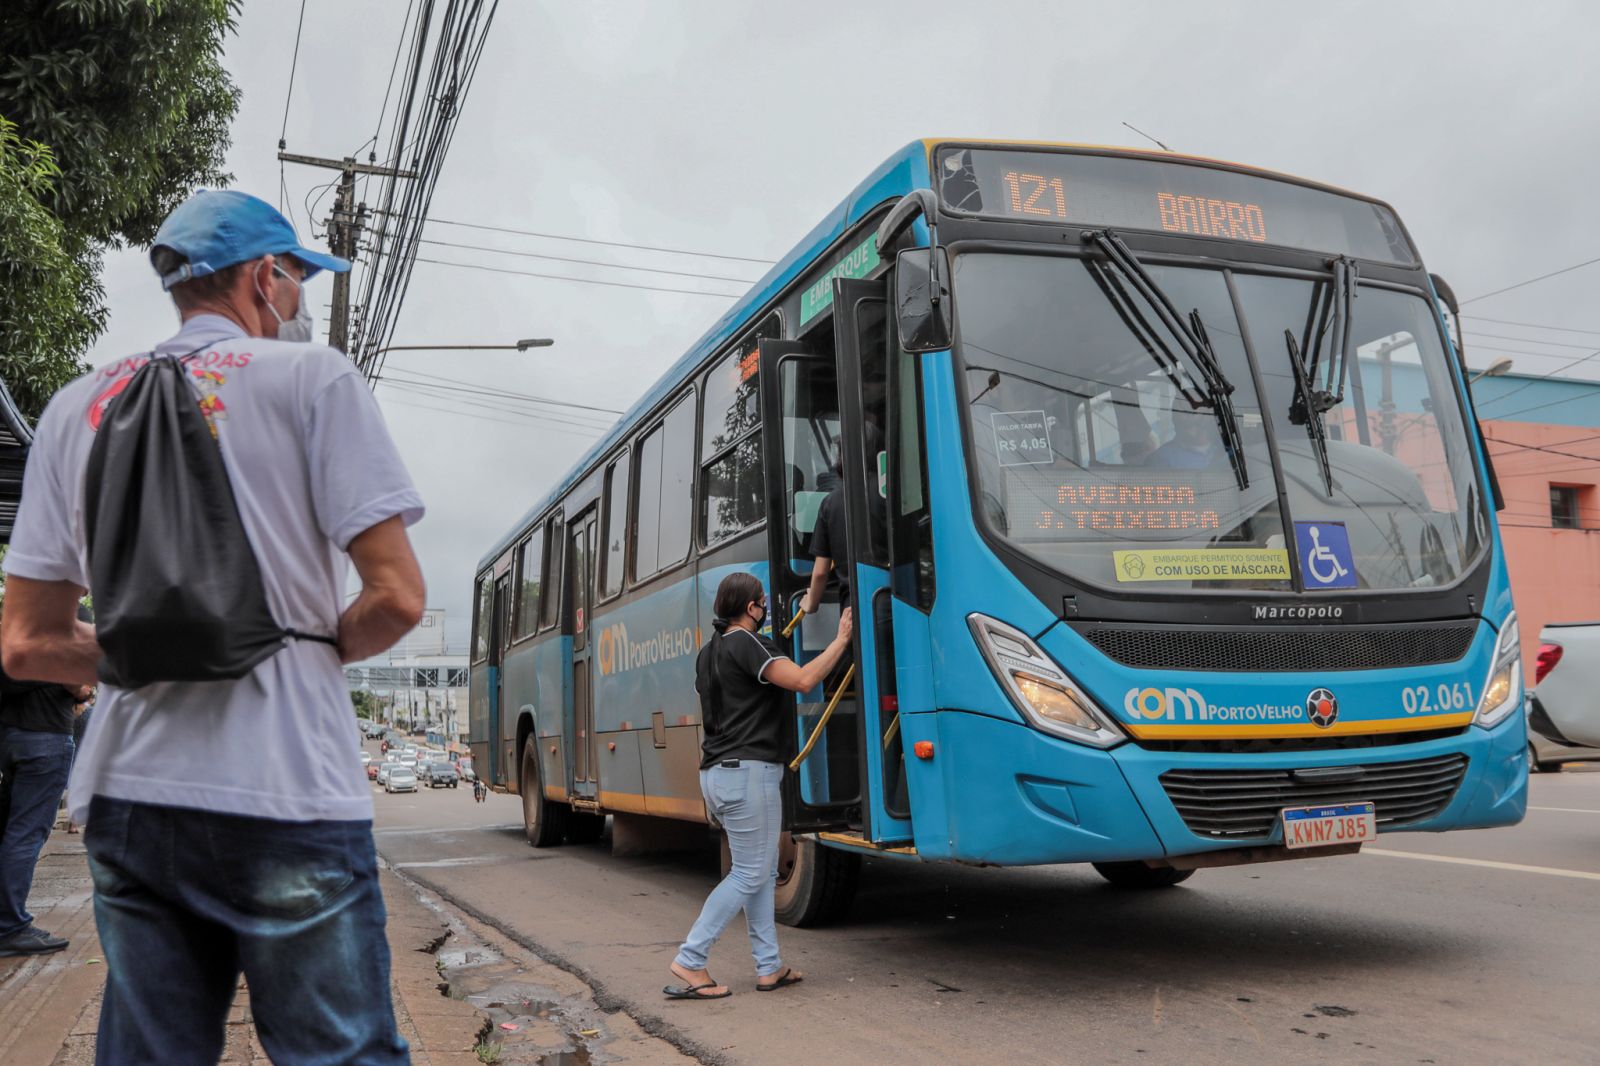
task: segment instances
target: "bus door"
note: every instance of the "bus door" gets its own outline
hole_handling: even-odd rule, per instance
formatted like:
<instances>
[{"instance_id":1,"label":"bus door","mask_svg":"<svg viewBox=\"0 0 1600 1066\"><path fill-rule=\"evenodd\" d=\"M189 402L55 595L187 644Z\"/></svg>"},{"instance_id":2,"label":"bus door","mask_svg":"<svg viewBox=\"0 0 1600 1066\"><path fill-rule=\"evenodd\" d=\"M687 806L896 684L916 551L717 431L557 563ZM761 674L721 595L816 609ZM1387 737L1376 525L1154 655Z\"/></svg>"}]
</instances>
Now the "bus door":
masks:
<instances>
[{"instance_id":1,"label":"bus door","mask_svg":"<svg viewBox=\"0 0 1600 1066\"><path fill-rule=\"evenodd\" d=\"M830 467L832 446L840 427L838 380L833 357L806 351L802 342L764 339L760 343L760 392L769 571L769 602L774 642L797 663L804 664L828 646L837 627L838 604L826 604L815 617L803 619L786 638L784 632L809 584L812 565L809 544L819 508L837 481ZM860 827L859 723L854 696L847 690L797 773L784 775L786 828L796 831ZM840 680L836 677L811 692L784 696L792 725L791 752L798 754L813 737Z\"/></svg>"},{"instance_id":2,"label":"bus door","mask_svg":"<svg viewBox=\"0 0 1600 1066\"><path fill-rule=\"evenodd\" d=\"M592 651L589 629L594 592L596 511L591 508L568 523L568 622L572 640L572 732L569 795L575 801L597 801L599 763L596 755L591 677Z\"/></svg>"},{"instance_id":3,"label":"bus door","mask_svg":"<svg viewBox=\"0 0 1600 1066\"><path fill-rule=\"evenodd\" d=\"M859 774L866 785L863 807L864 836L876 842L911 839L911 825L903 797L904 766L899 734L892 605L889 506L891 427L889 400L890 319L886 280L834 279L834 332L839 390L848 545L852 564L850 604L854 608L856 670L853 687L858 695L862 748Z\"/></svg>"},{"instance_id":4,"label":"bus door","mask_svg":"<svg viewBox=\"0 0 1600 1066\"><path fill-rule=\"evenodd\" d=\"M509 570L494 581L489 649L488 716L488 742L487 751L498 754L501 750L501 725L504 715L504 660L511 633L512 576ZM486 768L490 774L490 783L503 784L514 776L514 769L502 765L502 759L491 759L491 765Z\"/></svg>"}]
</instances>

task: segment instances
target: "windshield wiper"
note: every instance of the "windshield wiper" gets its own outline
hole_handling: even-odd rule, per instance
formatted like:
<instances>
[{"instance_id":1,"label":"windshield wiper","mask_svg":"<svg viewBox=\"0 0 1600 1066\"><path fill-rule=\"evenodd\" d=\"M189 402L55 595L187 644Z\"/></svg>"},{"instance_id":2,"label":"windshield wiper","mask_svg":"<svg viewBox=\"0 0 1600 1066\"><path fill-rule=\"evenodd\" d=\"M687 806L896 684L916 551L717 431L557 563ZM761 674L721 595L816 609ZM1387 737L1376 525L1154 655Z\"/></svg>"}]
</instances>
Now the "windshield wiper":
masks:
<instances>
[{"instance_id":1,"label":"windshield wiper","mask_svg":"<svg viewBox=\"0 0 1600 1066\"><path fill-rule=\"evenodd\" d=\"M1304 398L1313 396L1311 380L1298 343L1291 329L1285 329L1284 334L1296 385L1296 399L1291 409L1290 420L1306 426L1308 437L1311 441L1330 499L1334 496L1334 486L1324 426L1320 413L1311 417L1304 417L1305 411ZM1302 417L1296 418L1297 410Z\"/></svg>"},{"instance_id":2,"label":"windshield wiper","mask_svg":"<svg viewBox=\"0 0 1600 1066\"><path fill-rule=\"evenodd\" d=\"M1292 424L1305 425L1315 451L1329 497L1334 495L1334 487L1323 415L1343 402L1352 342L1353 305L1359 275L1356 261L1341 255L1331 261L1332 280L1314 309L1317 323L1313 334L1309 321L1304 349L1289 329L1284 332L1296 386L1288 418ZM1322 365L1322 352L1326 340L1328 348L1326 367ZM1323 381L1318 382L1319 369L1323 371Z\"/></svg>"},{"instance_id":3,"label":"windshield wiper","mask_svg":"<svg viewBox=\"0 0 1600 1066\"><path fill-rule=\"evenodd\" d=\"M1304 372L1297 375L1297 392L1288 414L1292 424L1308 424L1313 414L1319 416L1343 402L1352 342L1353 305L1359 276L1356 261L1341 255L1331 261L1332 281L1325 291L1326 295L1317 301L1317 325L1313 336L1309 328L1304 343L1294 345L1294 361ZM1326 367L1321 363L1325 340L1328 351ZM1304 387L1298 387L1301 375L1305 378ZM1319 388L1318 371L1324 372Z\"/></svg>"},{"instance_id":4,"label":"windshield wiper","mask_svg":"<svg viewBox=\"0 0 1600 1066\"><path fill-rule=\"evenodd\" d=\"M1084 237L1105 255L1106 263L1119 277L1103 279L1102 288L1116 309L1194 409L1211 408L1240 489L1248 488L1249 480L1239 423L1230 398L1235 388L1223 372L1198 309L1193 309L1185 320L1171 300L1118 235L1109 230L1089 232ZM1204 388L1203 394L1196 390L1174 352L1130 298L1122 283L1133 289L1152 310L1166 331L1178 341L1178 349L1196 369Z\"/></svg>"}]
</instances>

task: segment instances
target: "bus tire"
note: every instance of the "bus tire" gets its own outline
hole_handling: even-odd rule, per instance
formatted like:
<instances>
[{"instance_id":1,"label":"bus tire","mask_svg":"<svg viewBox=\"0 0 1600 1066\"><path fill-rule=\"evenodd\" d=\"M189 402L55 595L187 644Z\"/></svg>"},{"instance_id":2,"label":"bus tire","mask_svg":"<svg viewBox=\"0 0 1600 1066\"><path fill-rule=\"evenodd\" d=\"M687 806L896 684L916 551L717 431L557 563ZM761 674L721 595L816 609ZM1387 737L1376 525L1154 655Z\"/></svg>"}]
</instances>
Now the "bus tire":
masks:
<instances>
[{"instance_id":1,"label":"bus tire","mask_svg":"<svg viewBox=\"0 0 1600 1066\"><path fill-rule=\"evenodd\" d=\"M812 927L830 924L842 918L852 903L859 882L861 855L823 846L813 839L794 839L786 832L780 837L780 853L775 896L775 912L778 922L793 927Z\"/></svg>"},{"instance_id":2,"label":"bus tire","mask_svg":"<svg viewBox=\"0 0 1600 1066\"><path fill-rule=\"evenodd\" d=\"M599 840L604 832L606 818L604 814L571 811L567 814L566 837L568 844L590 844Z\"/></svg>"},{"instance_id":3,"label":"bus tire","mask_svg":"<svg viewBox=\"0 0 1600 1066\"><path fill-rule=\"evenodd\" d=\"M1194 869L1179 869L1168 866L1151 867L1140 861L1092 863L1094 869L1114 887L1126 889L1149 889L1169 887L1181 883L1194 874Z\"/></svg>"},{"instance_id":4,"label":"bus tire","mask_svg":"<svg viewBox=\"0 0 1600 1066\"><path fill-rule=\"evenodd\" d=\"M561 844L567 830L567 820L571 813L568 805L550 801L545 798L540 777L537 744L530 738L523 748L519 781L523 811L525 834L531 846L542 848Z\"/></svg>"}]
</instances>

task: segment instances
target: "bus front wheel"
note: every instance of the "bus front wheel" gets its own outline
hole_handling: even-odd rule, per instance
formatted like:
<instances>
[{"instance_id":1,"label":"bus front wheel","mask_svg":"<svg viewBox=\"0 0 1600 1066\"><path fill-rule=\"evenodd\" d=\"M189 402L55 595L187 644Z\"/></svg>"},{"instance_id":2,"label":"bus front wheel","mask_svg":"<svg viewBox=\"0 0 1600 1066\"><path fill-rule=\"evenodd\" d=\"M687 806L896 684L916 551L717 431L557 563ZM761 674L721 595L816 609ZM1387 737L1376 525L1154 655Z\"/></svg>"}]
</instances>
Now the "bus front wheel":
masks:
<instances>
[{"instance_id":1,"label":"bus front wheel","mask_svg":"<svg viewBox=\"0 0 1600 1066\"><path fill-rule=\"evenodd\" d=\"M1130 889L1148 889L1174 886L1189 878L1195 872L1192 868L1182 870L1171 867L1151 867L1140 861L1092 863L1094 869L1114 887Z\"/></svg>"},{"instance_id":2,"label":"bus front wheel","mask_svg":"<svg viewBox=\"0 0 1600 1066\"><path fill-rule=\"evenodd\" d=\"M781 835L775 897L775 911L778 922L795 927L811 927L829 924L842 918L852 903L859 881L861 855L823 846L813 839L795 839L786 832Z\"/></svg>"},{"instance_id":3,"label":"bus front wheel","mask_svg":"<svg viewBox=\"0 0 1600 1066\"><path fill-rule=\"evenodd\" d=\"M523 748L519 783L522 801L525 835L532 846L541 848L559 845L566 834L566 818L570 811L568 805L546 800L542 786L536 740L530 738Z\"/></svg>"}]
</instances>

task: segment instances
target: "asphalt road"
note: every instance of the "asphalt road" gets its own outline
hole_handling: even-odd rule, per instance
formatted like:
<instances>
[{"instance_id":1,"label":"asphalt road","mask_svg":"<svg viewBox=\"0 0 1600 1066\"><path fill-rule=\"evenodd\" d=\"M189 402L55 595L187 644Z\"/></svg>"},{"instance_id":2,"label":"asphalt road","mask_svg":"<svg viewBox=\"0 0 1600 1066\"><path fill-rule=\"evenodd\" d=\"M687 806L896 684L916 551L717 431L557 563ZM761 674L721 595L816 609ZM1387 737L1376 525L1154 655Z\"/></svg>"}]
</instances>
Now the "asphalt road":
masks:
<instances>
[{"instance_id":1,"label":"asphalt road","mask_svg":"<svg viewBox=\"0 0 1600 1066\"><path fill-rule=\"evenodd\" d=\"M1600 960L1600 771L1534 776L1529 817L1518 827L1441 836L1387 835L1361 855L1202 871L1182 886L1146 894L1112 890L1088 867L985 869L869 860L856 904L846 924L821 930L779 929L785 961L808 973L806 983L778 994L757 996L743 927L731 927L712 957L712 972L737 992L721 1002L675 1003L660 997L672 954L716 878L715 856L611 857L608 844L532 850L522 838L518 798L498 795L474 805L469 789L376 797L379 851L396 868L595 984L601 1006L625 1009L649 1029L708 1061L751 1063L1199 1063L1240 1061L1374 1063L1595 1062L1600 1046Z\"/></svg>"}]
</instances>

